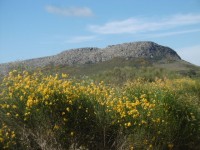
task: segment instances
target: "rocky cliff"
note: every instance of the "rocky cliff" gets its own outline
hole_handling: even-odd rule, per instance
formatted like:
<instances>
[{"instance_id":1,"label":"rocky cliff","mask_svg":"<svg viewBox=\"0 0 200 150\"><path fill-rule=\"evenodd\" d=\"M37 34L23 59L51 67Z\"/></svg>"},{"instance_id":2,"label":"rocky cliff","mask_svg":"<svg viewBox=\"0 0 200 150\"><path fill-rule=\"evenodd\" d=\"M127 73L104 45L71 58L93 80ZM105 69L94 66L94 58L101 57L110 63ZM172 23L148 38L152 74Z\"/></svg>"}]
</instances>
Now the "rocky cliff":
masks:
<instances>
[{"instance_id":1,"label":"rocky cliff","mask_svg":"<svg viewBox=\"0 0 200 150\"><path fill-rule=\"evenodd\" d=\"M159 45L153 42L134 42L130 43L127 43L115 45L111 45L105 48L99 49L101 48L96 48L92 47L84 48L72 49L64 51L56 55L47 57L32 59L21 61L2 64L0 64L0 73L4 74L10 70L18 66L22 66L26 68L30 68L33 69L39 67L44 67L50 65L72 65L81 64L96 63L110 60L114 58L119 57L127 59L134 59L138 58L151 59L160 60L164 59L168 60L172 60L176 61L181 59L179 55L173 50L171 48Z\"/></svg>"}]
</instances>

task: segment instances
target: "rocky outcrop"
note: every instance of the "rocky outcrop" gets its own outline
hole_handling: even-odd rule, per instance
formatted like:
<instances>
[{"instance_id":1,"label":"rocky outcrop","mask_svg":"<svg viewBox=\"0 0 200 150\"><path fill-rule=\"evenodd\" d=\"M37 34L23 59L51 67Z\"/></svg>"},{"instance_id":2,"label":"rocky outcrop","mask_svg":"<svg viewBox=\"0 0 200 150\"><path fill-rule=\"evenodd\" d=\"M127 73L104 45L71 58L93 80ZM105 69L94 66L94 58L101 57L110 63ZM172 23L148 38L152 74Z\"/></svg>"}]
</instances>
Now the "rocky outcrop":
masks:
<instances>
[{"instance_id":1,"label":"rocky outcrop","mask_svg":"<svg viewBox=\"0 0 200 150\"><path fill-rule=\"evenodd\" d=\"M96 63L104 61L107 61L112 59L118 57L129 59L139 58L156 59L178 60L180 60L181 59L179 55L173 50L171 48L159 45L153 42L134 42L130 43L127 43L115 45L112 45L102 49L93 47L83 48L73 49L64 51L59 54L52 56L27 60L15 62L10 63L0 64L0 73L6 74L4 73L8 72L11 69L18 67L30 68L33 69L39 67L44 67L50 65L72 65L81 64Z\"/></svg>"}]
</instances>

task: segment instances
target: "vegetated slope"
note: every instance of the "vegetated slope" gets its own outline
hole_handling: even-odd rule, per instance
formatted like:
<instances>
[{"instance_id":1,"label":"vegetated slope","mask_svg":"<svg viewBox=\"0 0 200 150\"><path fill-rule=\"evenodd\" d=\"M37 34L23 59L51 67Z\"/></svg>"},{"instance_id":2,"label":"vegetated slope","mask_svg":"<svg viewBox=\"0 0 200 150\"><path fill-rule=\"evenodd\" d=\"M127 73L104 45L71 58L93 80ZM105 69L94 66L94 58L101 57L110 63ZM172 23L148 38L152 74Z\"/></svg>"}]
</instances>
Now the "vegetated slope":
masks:
<instances>
[{"instance_id":1,"label":"vegetated slope","mask_svg":"<svg viewBox=\"0 0 200 150\"><path fill-rule=\"evenodd\" d=\"M30 69L35 72L27 71L22 72L14 70L0 80L0 117L0 149L86 149L90 150L97 149L189 149L199 149L200 132L199 128L200 116L199 108L200 92L200 83L198 79L182 78L171 79L167 78L159 78L163 75L171 75L170 71L177 72L187 75L192 75L199 74L200 68L180 59L174 50L164 47L151 42L138 42L133 43L110 46L104 49L92 48L79 49L67 51L55 56L29 60L16 63L12 66L5 64L1 65L5 72L11 69ZM65 72L75 77L87 75L90 79L77 80L67 76ZM38 67L41 72L36 72Z\"/></svg>"},{"instance_id":2,"label":"vegetated slope","mask_svg":"<svg viewBox=\"0 0 200 150\"><path fill-rule=\"evenodd\" d=\"M115 45L112 45L102 49L93 47L73 49L64 51L59 54L52 56L21 61L3 64L0 64L0 74L6 74L10 70L14 69L29 70L33 70L39 68L45 71L56 72L63 71L70 74L74 76L81 75L91 75L100 73L111 70L117 67L123 68L124 67L134 67L138 69L142 67L150 67L163 68L171 71L178 71L182 73L182 74L186 74L192 70L196 72L193 74L198 74L199 67L193 65L182 60L178 54L173 50L171 48L159 45L153 42L133 42L131 43L127 43ZM175 65L177 67L171 67Z\"/></svg>"},{"instance_id":3,"label":"vegetated slope","mask_svg":"<svg viewBox=\"0 0 200 150\"><path fill-rule=\"evenodd\" d=\"M167 47L161 46L155 43L151 42L136 42L132 43L129 43L121 44L110 46L107 47L102 49L96 48L83 48L67 50L57 55L53 56L46 57L33 59L17 62L5 64L1 64L1 68L5 67L5 68L11 65L24 64L22 65L33 67L43 67L45 66L54 64L55 65L68 65L81 64L96 63L110 60L117 57L129 59L132 58L143 58L162 59L164 58L172 60L180 60L180 58L175 51Z\"/></svg>"},{"instance_id":4,"label":"vegetated slope","mask_svg":"<svg viewBox=\"0 0 200 150\"><path fill-rule=\"evenodd\" d=\"M48 75L40 73L30 73L25 71L21 73L15 70L6 75L0 86L1 91L0 98L0 149L12 149L19 150L23 149L38 150L50 149L69 150L76 149L85 150L130 150L134 149L177 150L200 150L200 112L199 108L200 92L200 83L196 80L187 78L173 79L157 79L151 82L139 78L139 79L126 82L122 87L108 85L103 82L97 83L87 79L80 81L68 78L66 74Z\"/></svg>"}]
</instances>

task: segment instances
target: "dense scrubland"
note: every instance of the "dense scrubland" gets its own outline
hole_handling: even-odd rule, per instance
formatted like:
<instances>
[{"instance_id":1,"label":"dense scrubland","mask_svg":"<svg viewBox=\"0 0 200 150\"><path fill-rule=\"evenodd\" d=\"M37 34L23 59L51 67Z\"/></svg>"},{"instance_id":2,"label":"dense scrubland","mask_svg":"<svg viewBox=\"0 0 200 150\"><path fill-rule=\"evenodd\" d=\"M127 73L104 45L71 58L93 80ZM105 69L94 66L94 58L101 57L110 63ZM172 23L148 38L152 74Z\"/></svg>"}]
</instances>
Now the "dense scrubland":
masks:
<instances>
[{"instance_id":1,"label":"dense scrubland","mask_svg":"<svg viewBox=\"0 0 200 150\"><path fill-rule=\"evenodd\" d=\"M51 75L40 71L35 72L19 71L14 70L1 79L0 91L0 149L25 149L29 150L34 149L42 150L49 149L78 149L101 150L122 150L145 149L170 149L200 149L200 80L197 78L192 78L180 76L166 77L167 73L163 70L158 70L152 74L152 71L140 72L143 76L128 74L133 71L129 68L121 69L115 68L113 72L105 72L98 75L80 79L68 77L68 75L61 73Z\"/></svg>"}]
</instances>

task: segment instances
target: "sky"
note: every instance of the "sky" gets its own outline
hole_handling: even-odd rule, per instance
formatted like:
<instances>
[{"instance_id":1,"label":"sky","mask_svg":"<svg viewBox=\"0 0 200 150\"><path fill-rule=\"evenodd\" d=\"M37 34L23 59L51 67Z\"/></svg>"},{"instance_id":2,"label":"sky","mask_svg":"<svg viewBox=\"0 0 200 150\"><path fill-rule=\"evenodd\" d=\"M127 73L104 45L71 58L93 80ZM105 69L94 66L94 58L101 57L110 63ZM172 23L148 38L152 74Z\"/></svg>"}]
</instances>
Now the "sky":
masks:
<instances>
[{"instance_id":1,"label":"sky","mask_svg":"<svg viewBox=\"0 0 200 150\"><path fill-rule=\"evenodd\" d=\"M109 45L131 42L142 41L152 41L161 45L167 46L175 50L181 57L181 58L194 64L200 66L200 0L142 0L103 0L99 1L91 0L0 0L0 63L4 63L13 61L17 61L34 58L54 55L68 49L84 47L96 47L103 48Z\"/></svg>"}]
</instances>

